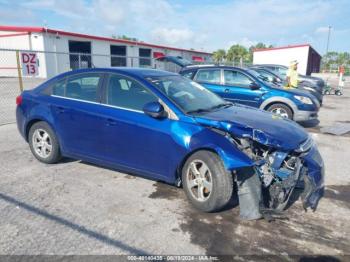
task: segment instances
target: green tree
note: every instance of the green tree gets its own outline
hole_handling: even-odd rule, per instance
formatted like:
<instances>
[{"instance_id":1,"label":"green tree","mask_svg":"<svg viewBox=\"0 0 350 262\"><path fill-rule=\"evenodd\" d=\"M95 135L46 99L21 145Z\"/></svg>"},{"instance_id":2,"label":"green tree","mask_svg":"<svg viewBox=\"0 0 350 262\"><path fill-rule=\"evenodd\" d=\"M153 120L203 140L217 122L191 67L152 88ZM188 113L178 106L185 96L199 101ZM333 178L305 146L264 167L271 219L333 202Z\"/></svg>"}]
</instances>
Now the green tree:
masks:
<instances>
[{"instance_id":1,"label":"green tree","mask_svg":"<svg viewBox=\"0 0 350 262\"><path fill-rule=\"evenodd\" d=\"M232 45L227 52L226 59L230 62L238 62L241 60L245 61L249 60L249 53L247 49L243 46L238 44L234 45Z\"/></svg>"},{"instance_id":2,"label":"green tree","mask_svg":"<svg viewBox=\"0 0 350 262\"><path fill-rule=\"evenodd\" d=\"M213 57L214 62L219 63L224 61L238 63L241 61L244 63L252 63L253 59L253 53L254 49L268 48L272 48L273 46L271 45L267 46L267 45L261 42L260 42L255 45L250 46L248 49L245 47L239 44L233 45L226 51L223 49L219 49L214 52L213 53Z\"/></svg>"},{"instance_id":3,"label":"green tree","mask_svg":"<svg viewBox=\"0 0 350 262\"><path fill-rule=\"evenodd\" d=\"M226 58L226 51L223 49L218 49L217 51L213 52L213 58L214 62L218 63L223 62Z\"/></svg>"},{"instance_id":4,"label":"green tree","mask_svg":"<svg viewBox=\"0 0 350 262\"><path fill-rule=\"evenodd\" d=\"M117 36L113 34L112 37L112 38L117 39L132 41L138 41L138 39L133 37L131 37L124 35L119 35Z\"/></svg>"},{"instance_id":5,"label":"green tree","mask_svg":"<svg viewBox=\"0 0 350 262\"><path fill-rule=\"evenodd\" d=\"M350 67L350 54L347 52L338 52L333 51L329 52L322 57L322 63L321 65L322 69L329 70L329 69L336 70L341 65L343 65L348 68Z\"/></svg>"}]
</instances>

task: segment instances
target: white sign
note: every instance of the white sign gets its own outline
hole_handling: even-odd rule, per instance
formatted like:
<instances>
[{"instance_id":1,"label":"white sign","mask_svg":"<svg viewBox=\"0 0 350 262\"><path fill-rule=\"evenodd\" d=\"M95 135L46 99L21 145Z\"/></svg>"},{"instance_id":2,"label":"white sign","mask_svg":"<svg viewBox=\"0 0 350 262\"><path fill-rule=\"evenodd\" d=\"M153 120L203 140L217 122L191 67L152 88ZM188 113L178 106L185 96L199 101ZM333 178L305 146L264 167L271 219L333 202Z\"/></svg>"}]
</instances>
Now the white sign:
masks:
<instances>
[{"instance_id":1,"label":"white sign","mask_svg":"<svg viewBox=\"0 0 350 262\"><path fill-rule=\"evenodd\" d=\"M38 75L38 63L37 54L35 53L25 52L21 52L20 55L21 61L22 75L25 76L34 76Z\"/></svg>"}]
</instances>

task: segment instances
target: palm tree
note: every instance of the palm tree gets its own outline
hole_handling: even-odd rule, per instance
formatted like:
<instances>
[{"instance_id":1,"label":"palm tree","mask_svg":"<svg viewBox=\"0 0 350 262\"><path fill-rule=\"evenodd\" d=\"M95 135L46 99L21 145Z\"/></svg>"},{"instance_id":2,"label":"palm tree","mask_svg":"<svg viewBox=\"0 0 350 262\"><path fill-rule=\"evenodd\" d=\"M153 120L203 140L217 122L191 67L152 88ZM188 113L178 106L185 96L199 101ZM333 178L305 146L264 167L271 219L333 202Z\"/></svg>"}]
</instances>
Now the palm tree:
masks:
<instances>
[{"instance_id":1,"label":"palm tree","mask_svg":"<svg viewBox=\"0 0 350 262\"><path fill-rule=\"evenodd\" d=\"M219 63L223 62L226 58L226 51L223 49L218 49L217 51L213 52L213 59L215 63Z\"/></svg>"},{"instance_id":2,"label":"palm tree","mask_svg":"<svg viewBox=\"0 0 350 262\"><path fill-rule=\"evenodd\" d=\"M237 62L241 60L245 60L249 57L249 53L247 49L244 46L236 44L236 45L231 46L227 53L227 57L226 55L227 61L233 62Z\"/></svg>"}]
</instances>

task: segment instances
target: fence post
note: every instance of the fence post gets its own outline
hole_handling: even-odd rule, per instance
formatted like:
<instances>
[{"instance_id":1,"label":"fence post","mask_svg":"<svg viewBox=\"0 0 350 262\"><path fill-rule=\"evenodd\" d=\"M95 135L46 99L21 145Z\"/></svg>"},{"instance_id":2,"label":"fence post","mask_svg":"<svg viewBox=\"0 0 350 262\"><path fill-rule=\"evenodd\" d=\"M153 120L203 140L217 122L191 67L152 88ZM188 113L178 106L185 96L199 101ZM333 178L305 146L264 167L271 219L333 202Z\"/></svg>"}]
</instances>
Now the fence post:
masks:
<instances>
[{"instance_id":1,"label":"fence post","mask_svg":"<svg viewBox=\"0 0 350 262\"><path fill-rule=\"evenodd\" d=\"M16 50L17 67L18 72L18 76L19 82L20 92L23 92L23 82L22 75L21 66L19 52L20 51Z\"/></svg>"}]
</instances>

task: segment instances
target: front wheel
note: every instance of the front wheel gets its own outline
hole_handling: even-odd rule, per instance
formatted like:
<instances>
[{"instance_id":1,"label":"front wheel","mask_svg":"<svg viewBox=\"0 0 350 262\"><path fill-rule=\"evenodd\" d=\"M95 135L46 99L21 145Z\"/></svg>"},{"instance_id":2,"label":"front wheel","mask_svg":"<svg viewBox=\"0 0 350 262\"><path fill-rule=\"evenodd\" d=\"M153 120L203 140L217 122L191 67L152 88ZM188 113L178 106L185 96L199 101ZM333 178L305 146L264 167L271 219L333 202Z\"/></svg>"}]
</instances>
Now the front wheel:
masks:
<instances>
[{"instance_id":1,"label":"front wheel","mask_svg":"<svg viewBox=\"0 0 350 262\"><path fill-rule=\"evenodd\" d=\"M233 190L233 178L231 173L225 169L222 161L217 154L209 151L198 151L191 156L186 162L182 170L182 175L183 187L188 199L196 208L205 212L213 212L221 209L228 203L231 198Z\"/></svg>"},{"instance_id":2,"label":"front wheel","mask_svg":"<svg viewBox=\"0 0 350 262\"><path fill-rule=\"evenodd\" d=\"M61 157L60 150L57 138L54 132L50 126L45 122L40 121L36 123L30 128L28 137L30 148L34 156L40 161L44 163L50 164L55 163L59 161Z\"/></svg>"},{"instance_id":3,"label":"front wheel","mask_svg":"<svg viewBox=\"0 0 350 262\"><path fill-rule=\"evenodd\" d=\"M282 118L291 119L292 121L293 117L293 113L292 111L287 105L279 103L277 103L268 107L267 110L268 111L277 115L281 116Z\"/></svg>"}]
</instances>

